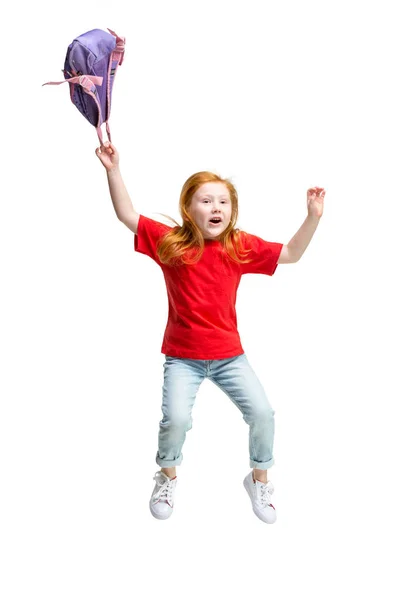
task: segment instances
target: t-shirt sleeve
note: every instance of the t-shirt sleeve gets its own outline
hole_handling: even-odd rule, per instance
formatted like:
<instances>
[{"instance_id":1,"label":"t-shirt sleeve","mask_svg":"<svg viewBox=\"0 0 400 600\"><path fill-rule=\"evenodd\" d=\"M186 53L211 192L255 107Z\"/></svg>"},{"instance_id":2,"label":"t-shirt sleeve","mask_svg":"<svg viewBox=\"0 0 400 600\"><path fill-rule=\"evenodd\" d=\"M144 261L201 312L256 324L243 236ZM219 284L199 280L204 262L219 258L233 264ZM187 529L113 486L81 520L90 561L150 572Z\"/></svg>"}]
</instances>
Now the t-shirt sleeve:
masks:
<instances>
[{"instance_id":1,"label":"t-shirt sleeve","mask_svg":"<svg viewBox=\"0 0 400 600\"><path fill-rule=\"evenodd\" d=\"M151 258L161 266L161 263L157 254L157 245L159 241L171 228L171 227L140 214L138 224L137 232L134 236L134 250L148 256Z\"/></svg>"},{"instance_id":2,"label":"t-shirt sleeve","mask_svg":"<svg viewBox=\"0 0 400 600\"><path fill-rule=\"evenodd\" d=\"M264 274L272 276L275 272L278 265L278 260L284 243L273 242L267 241L257 236L244 232L242 232L243 245L246 250L250 249L250 252L246 255L245 259L251 259L251 262L241 264L242 269L242 273L255 273Z\"/></svg>"}]
</instances>

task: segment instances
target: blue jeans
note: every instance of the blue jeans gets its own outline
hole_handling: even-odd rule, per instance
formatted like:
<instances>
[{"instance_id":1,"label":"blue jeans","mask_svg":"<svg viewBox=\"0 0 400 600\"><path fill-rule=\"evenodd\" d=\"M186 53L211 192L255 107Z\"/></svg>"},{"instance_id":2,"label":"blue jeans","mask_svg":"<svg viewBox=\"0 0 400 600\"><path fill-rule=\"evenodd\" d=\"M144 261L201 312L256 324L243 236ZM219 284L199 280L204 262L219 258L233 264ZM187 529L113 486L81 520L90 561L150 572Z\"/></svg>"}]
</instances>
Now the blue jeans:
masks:
<instances>
[{"instance_id":1,"label":"blue jeans","mask_svg":"<svg viewBox=\"0 0 400 600\"><path fill-rule=\"evenodd\" d=\"M173 467L181 464L183 457L181 450L186 437L186 432L192 428L192 420L191 413L200 384L207 378L217 385L232 401L242 413L244 421L249 425L249 442L250 468L267 469L273 465L274 416L275 412L270 405L261 383L249 363L245 353L231 358L216 360L203 360L172 357L165 354L162 406L163 417L160 423L156 461L160 467Z\"/></svg>"}]
</instances>

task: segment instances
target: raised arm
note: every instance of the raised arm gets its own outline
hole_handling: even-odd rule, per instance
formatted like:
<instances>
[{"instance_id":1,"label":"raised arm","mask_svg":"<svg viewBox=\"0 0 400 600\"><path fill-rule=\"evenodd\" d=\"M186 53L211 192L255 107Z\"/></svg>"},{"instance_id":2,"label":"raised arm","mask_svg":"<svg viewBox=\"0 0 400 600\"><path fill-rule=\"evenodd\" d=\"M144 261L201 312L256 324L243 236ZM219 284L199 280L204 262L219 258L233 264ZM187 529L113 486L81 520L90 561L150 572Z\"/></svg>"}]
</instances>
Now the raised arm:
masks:
<instances>
[{"instance_id":1,"label":"raised arm","mask_svg":"<svg viewBox=\"0 0 400 600\"><path fill-rule=\"evenodd\" d=\"M307 189L307 201L308 215L300 228L285 247L283 246L281 254L277 263L290 263L297 262L302 256L309 244L316 230L323 212L325 192L324 188L315 187Z\"/></svg>"},{"instance_id":2,"label":"raised arm","mask_svg":"<svg viewBox=\"0 0 400 600\"><path fill-rule=\"evenodd\" d=\"M109 142L105 142L101 147L96 149L96 154L102 163L106 170L110 194L117 217L122 222L131 230L136 234L140 215L134 209L124 183L122 177L119 167L119 155L115 146Z\"/></svg>"},{"instance_id":3,"label":"raised arm","mask_svg":"<svg viewBox=\"0 0 400 600\"><path fill-rule=\"evenodd\" d=\"M114 208L118 219L128 227L132 231L136 234L140 215L134 209L122 178L119 167L114 170L107 171L107 175L110 193Z\"/></svg>"}]
</instances>

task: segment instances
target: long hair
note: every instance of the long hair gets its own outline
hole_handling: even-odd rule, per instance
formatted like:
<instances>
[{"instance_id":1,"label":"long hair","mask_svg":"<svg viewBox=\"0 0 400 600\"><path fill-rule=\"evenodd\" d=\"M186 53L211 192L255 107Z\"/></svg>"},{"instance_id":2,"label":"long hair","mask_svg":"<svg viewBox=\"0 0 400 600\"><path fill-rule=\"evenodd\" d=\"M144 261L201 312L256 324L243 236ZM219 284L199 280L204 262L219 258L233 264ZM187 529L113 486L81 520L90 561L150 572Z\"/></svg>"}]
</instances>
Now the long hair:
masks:
<instances>
[{"instance_id":1,"label":"long hair","mask_svg":"<svg viewBox=\"0 0 400 600\"><path fill-rule=\"evenodd\" d=\"M204 250L204 240L203 235L188 211L193 195L202 184L210 182L220 182L226 185L229 192L232 207L231 218L228 226L219 236L212 238L222 242L225 251L230 258L238 263L247 263L251 261L245 258L249 251L244 249L240 230L235 227L238 216L238 197L236 189L229 179L225 179L214 173L207 171L202 171L192 175L187 179L182 188L179 201L179 210L184 223L181 227L176 220L163 213L159 213L177 224L162 237L158 244L157 251L160 262L167 265L186 264L193 264L201 258Z\"/></svg>"}]
</instances>

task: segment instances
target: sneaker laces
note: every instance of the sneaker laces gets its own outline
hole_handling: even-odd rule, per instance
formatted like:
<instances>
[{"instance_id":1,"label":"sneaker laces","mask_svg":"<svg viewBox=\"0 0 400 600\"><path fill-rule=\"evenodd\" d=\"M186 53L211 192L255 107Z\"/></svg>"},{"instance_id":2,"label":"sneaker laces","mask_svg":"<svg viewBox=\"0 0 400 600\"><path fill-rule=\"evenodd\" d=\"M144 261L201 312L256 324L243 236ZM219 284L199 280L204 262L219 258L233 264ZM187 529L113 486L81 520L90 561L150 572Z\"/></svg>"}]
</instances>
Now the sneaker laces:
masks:
<instances>
[{"instance_id":1,"label":"sneaker laces","mask_svg":"<svg viewBox=\"0 0 400 600\"><path fill-rule=\"evenodd\" d=\"M263 483L259 486L260 494L260 500L262 507L264 507L271 504L271 496L274 492L274 487L271 481L266 482L268 483Z\"/></svg>"},{"instance_id":2,"label":"sneaker laces","mask_svg":"<svg viewBox=\"0 0 400 600\"><path fill-rule=\"evenodd\" d=\"M157 472L153 478L160 487L154 494L153 497L154 500L165 501L172 507L172 496L174 488L175 488L176 480L164 479L167 477L161 472Z\"/></svg>"}]
</instances>

